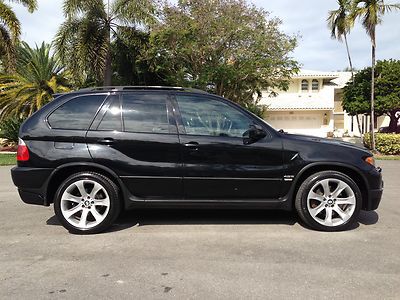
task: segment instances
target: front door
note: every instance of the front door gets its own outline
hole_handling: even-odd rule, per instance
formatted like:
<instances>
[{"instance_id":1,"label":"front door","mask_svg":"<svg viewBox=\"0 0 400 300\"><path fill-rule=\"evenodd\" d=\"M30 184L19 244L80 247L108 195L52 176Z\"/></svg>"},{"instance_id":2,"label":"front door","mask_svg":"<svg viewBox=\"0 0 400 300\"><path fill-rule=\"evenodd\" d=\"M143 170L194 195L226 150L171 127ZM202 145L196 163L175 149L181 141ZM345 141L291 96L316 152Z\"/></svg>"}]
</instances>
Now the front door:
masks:
<instances>
[{"instance_id":1,"label":"front door","mask_svg":"<svg viewBox=\"0 0 400 300\"><path fill-rule=\"evenodd\" d=\"M282 163L282 143L280 139L267 131L267 137L246 146L243 142L243 133L248 130L250 125L255 123L262 124L259 120L244 112L229 102L219 98L207 95L177 94L175 104L180 115L178 119L182 133L180 138L184 168L184 191L185 199L202 199L206 200L221 199L231 200L256 199L268 200L279 197L283 174Z\"/></svg>"},{"instance_id":2,"label":"front door","mask_svg":"<svg viewBox=\"0 0 400 300\"><path fill-rule=\"evenodd\" d=\"M120 95L111 96L110 102L104 106L88 132L87 137L88 146L94 161L115 171L125 184L133 196L138 199L152 199L163 198L178 199L182 197L183 190L182 183L182 167L180 155L180 144L170 102L166 93L158 92L131 92Z\"/></svg>"}]
</instances>

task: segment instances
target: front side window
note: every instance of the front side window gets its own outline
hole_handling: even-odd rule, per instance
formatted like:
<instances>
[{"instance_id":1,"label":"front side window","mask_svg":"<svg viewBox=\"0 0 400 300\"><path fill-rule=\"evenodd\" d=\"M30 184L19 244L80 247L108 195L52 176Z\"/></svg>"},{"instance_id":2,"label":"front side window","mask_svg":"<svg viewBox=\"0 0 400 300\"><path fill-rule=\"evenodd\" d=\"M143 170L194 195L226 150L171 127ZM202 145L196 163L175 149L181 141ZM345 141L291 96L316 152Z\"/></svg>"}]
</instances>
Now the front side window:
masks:
<instances>
[{"instance_id":1,"label":"front side window","mask_svg":"<svg viewBox=\"0 0 400 300\"><path fill-rule=\"evenodd\" d=\"M237 137L243 137L243 133L245 133L253 122L250 117L247 116L235 108L221 101L206 97L192 96L178 96L176 97L184 126L187 134L197 135L214 136Z\"/></svg>"},{"instance_id":2,"label":"front side window","mask_svg":"<svg viewBox=\"0 0 400 300\"><path fill-rule=\"evenodd\" d=\"M129 132L148 133L169 133L170 131L169 121L167 107L167 96L165 95L156 93L152 94L140 94L132 93L123 95L123 109L122 107L123 115L124 129Z\"/></svg>"},{"instance_id":3,"label":"front side window","mask_svg":"<svg viewBox=\"0 0 400 300\"><path fill-rule=\"evenodd\" d=\"M99 107L105 99L107 95L87 95L83 96L79 96L65 103L56 109L48 118L48 122L51 128L56 129L79 130L88 130L89 127Z\"/></svg>"}]
</instances>

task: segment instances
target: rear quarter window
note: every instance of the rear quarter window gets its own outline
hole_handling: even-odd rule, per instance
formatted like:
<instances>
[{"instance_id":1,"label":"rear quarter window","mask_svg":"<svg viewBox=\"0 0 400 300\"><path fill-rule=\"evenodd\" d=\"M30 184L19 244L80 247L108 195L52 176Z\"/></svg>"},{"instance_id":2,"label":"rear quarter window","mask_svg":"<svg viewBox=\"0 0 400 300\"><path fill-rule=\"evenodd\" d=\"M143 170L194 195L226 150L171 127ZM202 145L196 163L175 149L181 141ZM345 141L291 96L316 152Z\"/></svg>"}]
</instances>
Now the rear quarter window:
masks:
<instances>
[{"instance_id":1,"label":"rear quarter window","mask_svg":"<svg viewBox=\"0 0 400 300\"><path fill-rule=\"evenodd\" d=\"M88 130L89 127L97 111L107 96L108 95L82 95L74 98L63 104L54 111L48 116L48 122L51 128L56 129L83 130Z\"/></svg>"}]
</instances>

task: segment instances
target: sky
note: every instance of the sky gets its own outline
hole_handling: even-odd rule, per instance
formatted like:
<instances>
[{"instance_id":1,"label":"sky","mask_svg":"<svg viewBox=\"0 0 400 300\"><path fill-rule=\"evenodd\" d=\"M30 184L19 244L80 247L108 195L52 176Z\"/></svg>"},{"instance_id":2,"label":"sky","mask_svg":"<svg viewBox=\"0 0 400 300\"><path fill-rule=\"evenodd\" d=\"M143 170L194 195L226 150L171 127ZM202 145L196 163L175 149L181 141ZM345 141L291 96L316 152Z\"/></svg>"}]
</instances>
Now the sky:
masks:
<instances>
[{"instance_id":1,"label":"sky","mask_svg":"<svg viewBox=\"0 0 400 300\"><path fill-rule=\"evenodd\" d=\"M330 33L326 23L328 11L337 8L336 0L253 0L252 3L269 11L272 17L279 17L282 21L281 29L288 35L299 35L298 46L292 54L304 69L324 71L337 71L345 69L348 65L347 53L344 44L330 38ZM62 0L38 0L39 9L32 14L28 13L25 7L17 4L12 4L18 17L22 24L22 39L32 45L39 44L43 41L51 42L54 37L59 26L64 20L62 12ZM384 16L383 23L377 28L377 59L400 59L400 12L393 12ZM349 36L349 42L354 68L360 69L369 65L371 60L370 56L370 40L361 26L358 22Z\"/></svg>"}]
</instances>

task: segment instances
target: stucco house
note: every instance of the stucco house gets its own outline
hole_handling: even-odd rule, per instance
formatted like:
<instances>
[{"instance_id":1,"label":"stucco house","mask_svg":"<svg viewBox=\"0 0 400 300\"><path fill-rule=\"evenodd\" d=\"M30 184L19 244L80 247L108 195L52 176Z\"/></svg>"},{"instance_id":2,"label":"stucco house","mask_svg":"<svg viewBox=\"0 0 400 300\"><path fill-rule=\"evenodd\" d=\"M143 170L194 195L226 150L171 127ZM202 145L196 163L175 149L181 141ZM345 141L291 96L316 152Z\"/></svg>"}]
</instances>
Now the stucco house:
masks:
<instances>
[{"instance_id":1,"label":"stucco house","mask_svg":"<svg viewBox=\"0 0 400 300\"><path fill-rule=\"evenodd\" d=\"M353 136L360 136L356 119L356 117L349 116L342 108L342 98L343 88L351 77L351 72L325 72L317 71L304 70L293 76L288 91L275 90L277 97L271 97L271 91L267 91L263 92L260 104L268 106L265 117L267 122L277 129L282 129L290 133L297 133L325 137L334 135L340 137L344 135ZM360 115L359 119L361 127L364 132L368 131L369 126L369 122L368 118ZM387 117L378 117L376 124L376 129L387 125L389 121Z\"/></svg>"}]
</instances>

